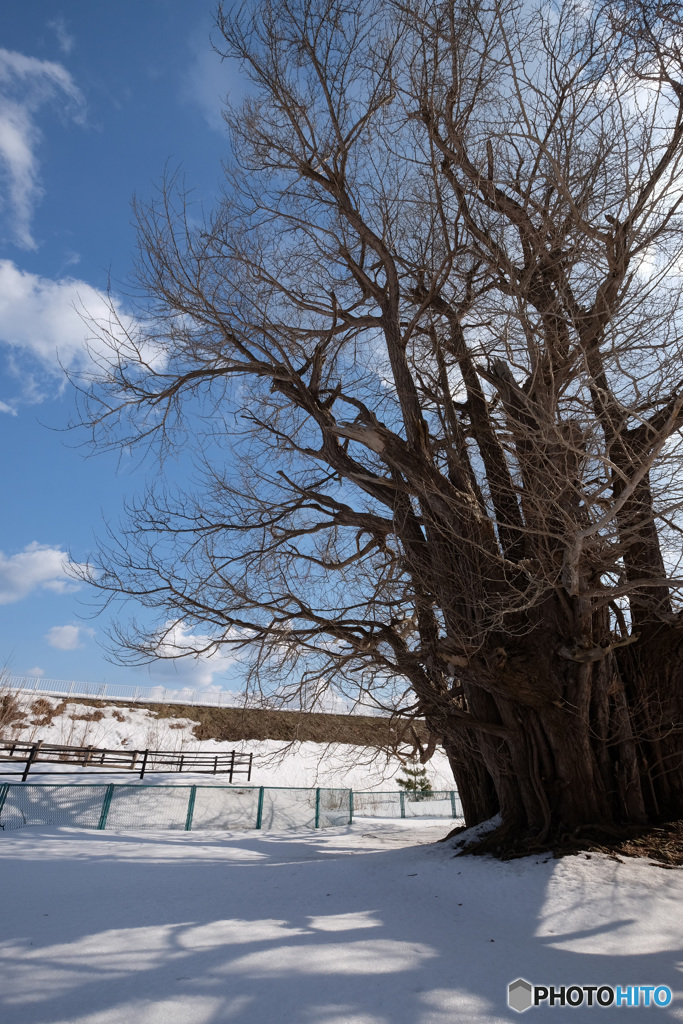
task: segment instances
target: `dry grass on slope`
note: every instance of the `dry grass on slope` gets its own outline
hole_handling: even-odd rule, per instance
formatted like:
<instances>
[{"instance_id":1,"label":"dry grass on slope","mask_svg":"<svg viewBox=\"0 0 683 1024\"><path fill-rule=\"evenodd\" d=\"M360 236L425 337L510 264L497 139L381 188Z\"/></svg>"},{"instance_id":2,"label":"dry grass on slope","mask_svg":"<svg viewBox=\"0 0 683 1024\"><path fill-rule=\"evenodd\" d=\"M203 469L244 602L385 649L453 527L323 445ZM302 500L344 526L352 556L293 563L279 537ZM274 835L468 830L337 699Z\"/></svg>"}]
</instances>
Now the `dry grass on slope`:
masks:
<instances>
[{"instance_id":1,"label":"dry grass on slope","mask_svg":"<svg viewBox=\"0 0 683 1024\"><path fill-rule=\"evenodd\" d=\"M344 715L248 708L223 708L173 704L148 704L72 697L63 699L55 708L46 700L38 697L32 704L30 711L42 719L34 724L46 725L72 705L79 705L97 710L81 715L70 715L80 720L97 721L103 717L101 710L110 706L133 709L143 709L160 719L188 719L196 723L192 731L199 741L214 739L220 741L235 742L246 740L310 741L318 743L340 743L388 749L404 744L412 745L411 727L415 729L422 742L426 744L428 737L424 724L371 716Z\"/></svg>"},{"instance_id":2,"label":"dry grass on slope","mask_svg":"<svg viewBox=\"0 0 683 1024\"><path fill-rule=\"evenodd\" d=\"M253 740L310 741L320 743L341 743L384 748L411 741L409 723L389 720L385 718L259 709L180 707L167 705L159 709L160 716L187 717L198 722L193 731L199 740L213 739L226 741ZM426 741L426 730L422 729L422 738Z\"/></svg>"}]
</instances>

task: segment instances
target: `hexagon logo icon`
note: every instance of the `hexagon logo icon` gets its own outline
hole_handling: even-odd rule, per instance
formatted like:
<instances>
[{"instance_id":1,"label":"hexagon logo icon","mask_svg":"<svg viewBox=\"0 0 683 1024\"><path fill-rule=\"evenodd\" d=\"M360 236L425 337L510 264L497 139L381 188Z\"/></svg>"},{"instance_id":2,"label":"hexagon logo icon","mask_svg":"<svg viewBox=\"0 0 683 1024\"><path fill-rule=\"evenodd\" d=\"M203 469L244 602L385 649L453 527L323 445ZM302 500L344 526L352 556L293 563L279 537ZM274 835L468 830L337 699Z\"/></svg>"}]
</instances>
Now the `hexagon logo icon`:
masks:
<instances>
[{"instance_id":1,"label":"hexagon logo icon","mask_svg":"<svg viewBox=\"0 0 683 1024\"><path fill-rule=\"evenodd\" d=\"M532 996L532 985L524 979L520 978L508 985L508 1006L518 1012L522 1012L531 1007L533 1001Z\"/></svg>"}]
</instances>

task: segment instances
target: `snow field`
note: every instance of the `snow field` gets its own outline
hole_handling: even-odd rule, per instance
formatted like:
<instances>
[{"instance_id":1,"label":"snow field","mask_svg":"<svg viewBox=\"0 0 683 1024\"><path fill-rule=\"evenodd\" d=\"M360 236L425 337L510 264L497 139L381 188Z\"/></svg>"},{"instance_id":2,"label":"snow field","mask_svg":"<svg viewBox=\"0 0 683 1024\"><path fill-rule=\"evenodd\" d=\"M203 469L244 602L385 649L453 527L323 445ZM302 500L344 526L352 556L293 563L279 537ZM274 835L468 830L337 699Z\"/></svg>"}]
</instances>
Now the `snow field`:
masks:
<instances>
[{"instance_id":1,"label":"snow field","mask_svg":"<svg viewBox=\"0 0 683 1024\"><path fill-rule=\"evenodd\" d=\"M452 826L452 821L366 820L322 831L216 832L98 832L38 827L0 834L0 1023L5 1024L464 1024L488 1024L521 1019L506 1005L507 983L520 976L537 985L665 984L675 992L671 1007L633 1010L627 1018L683 1022L683 871L662 869L643 860L620 863L601 856L541 857L501 863L490 858L454 858L452 844L436 843ZM146 708L105 707L102 720L89 722L70 717L93 709L74 705L31 739L139 749L237 749L255 752L254 785L395 790L400 765L359 746L272 742L200 743L191 735L192 721L159 719ZM529 1021L549 1021L567 1013L574 1022L623 1020L623 1008L532 1008ZM125 773L107 775L35 776L35 782L134 782ZM432 786L451 790L453 783L445 757L439 753L427 766ZM211 783L212 776L153 776L144 782Z\"/></svg>"},{"instance_id":2,"label":"snow field","mask_svg":"<svg viewBox=\"0 0 683 1024\"><path fill-rule=\"evenodd\" d=\"M506 1007L507 983L521 976L536 984L667 984L674 990L674 1002L667 1009L531 1009L528 1020L542 1022L568 1015L574 1022L631 1020L645 1013L659 1021L683 1021L681 981L683 873L638 861L619 863L603 857L533 858L503 863L487 858L454 858L451 845L434 843L447 829L447 822L365 822L320 833L98 833L30 829L0 837L0 1019L7 1024L455 1024L488 1024L521 1019Z\"/></svg>"}]
</instances>

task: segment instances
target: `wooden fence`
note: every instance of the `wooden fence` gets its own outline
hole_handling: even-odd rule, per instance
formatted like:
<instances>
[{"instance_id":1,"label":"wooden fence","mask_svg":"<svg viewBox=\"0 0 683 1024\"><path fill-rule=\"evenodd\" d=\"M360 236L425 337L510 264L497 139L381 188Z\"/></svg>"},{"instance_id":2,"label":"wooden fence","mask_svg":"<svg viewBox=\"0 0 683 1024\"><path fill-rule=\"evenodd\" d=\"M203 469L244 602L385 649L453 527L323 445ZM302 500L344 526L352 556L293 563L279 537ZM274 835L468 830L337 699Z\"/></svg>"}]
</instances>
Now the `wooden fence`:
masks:
<instances>
[{"instance_id":1,"label":"wooden fence","mask_svg":"<svg viewBox=\"0 0 683 1024\"><path fill-rule=\"evenodd\" d=\"M141 780L146 774L154 772L175 773L185 772L228 775L228 781L232 782L234 776L246 776L246 781L250 781L252 766L252 754L240 754L235 751L222 752L214 754L202 751L182 752L147 750L104 749L91 746L77 746L42 743L15 742L0 742L0 762L17 766L16 770L0 770L0 775L21 775L24 782L30 773L39 774L72 774L78 769L95 772L120 770L139 773ZM40 771L39 764L70 766L59 770L52 768Z\"/></svg>"}]
</instances>

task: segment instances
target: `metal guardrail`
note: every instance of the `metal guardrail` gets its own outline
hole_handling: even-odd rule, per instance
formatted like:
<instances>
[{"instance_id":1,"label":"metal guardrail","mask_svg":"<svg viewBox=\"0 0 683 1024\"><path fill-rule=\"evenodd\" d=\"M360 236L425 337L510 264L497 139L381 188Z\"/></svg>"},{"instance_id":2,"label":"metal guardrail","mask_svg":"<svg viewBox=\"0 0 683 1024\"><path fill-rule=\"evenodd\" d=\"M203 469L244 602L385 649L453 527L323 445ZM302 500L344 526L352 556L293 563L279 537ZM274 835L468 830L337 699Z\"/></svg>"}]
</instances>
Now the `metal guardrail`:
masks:
<instances>
[{"instance_id":1,"label":"metal guardrail","mask_svg":"<svg viewBox=\"0 0 683 1024\"><path fill-rule=\"evenodd\" d=\"M251 778L253 755L232 751L213 754L201 751L182 752L149 750L130 750L51 744L40 741L36 743L11 741L0 743L0 763L24 764L22 771L0 771L0 775L21 775L24 782L30 774L48 774L35 767L39 763L73 766L60 771L49 769L49 774L73 774L75 768L80 768L95 772L117 770L138 772L140 779L151 772L178 773L186 772L227 775L231 784L235 775L247 776L247 783Z\"/></svg>"},{"instance_id":2,"label":"metal guardrail","mask_svg":"<svg viewBox=\"0 0 683 1024\"><path fill-rule=\"evenodd\" d=\"M202 706L243 707L243 698L240 694L226 690L169 689L159 686L154 687L136 686L125 684L106 684L16 676L8 676L1 680L2 686L24 693L61 697L82 697L96 699L116 700L137 703L170 703Z\"/></svg>"},{"instance_id":3,"label":"metal guardrail","mask_svg":"<svg viewBox=\"0 0 683 1024\"><path fill-rule=\"evenodd\" d=\"M150 687L125 684L103 684L22 676L0 676L0 693L3 688L33 695L66 698L70 697L144 704L150 703L173 704L214 707L242 708L272 710L307 710L302 708L284 706L277 696L271 697L252 695L246 703L244 693L227 690L170 689L160 686ZM380 711L372 705L365 705L358 703L341 711L337 709L325 713L386 717L387 712Z\"/></svg>"}]
</instances>

